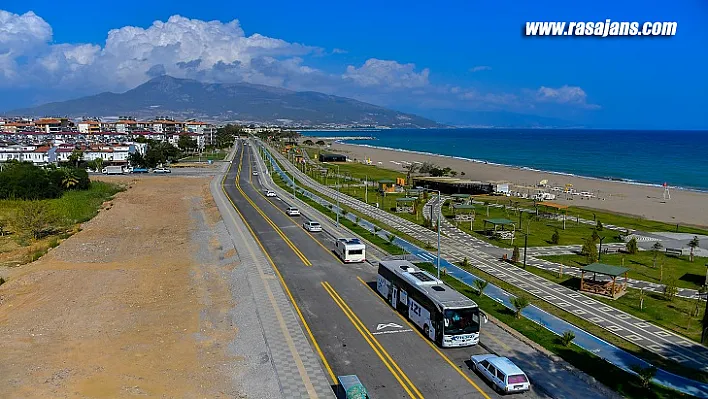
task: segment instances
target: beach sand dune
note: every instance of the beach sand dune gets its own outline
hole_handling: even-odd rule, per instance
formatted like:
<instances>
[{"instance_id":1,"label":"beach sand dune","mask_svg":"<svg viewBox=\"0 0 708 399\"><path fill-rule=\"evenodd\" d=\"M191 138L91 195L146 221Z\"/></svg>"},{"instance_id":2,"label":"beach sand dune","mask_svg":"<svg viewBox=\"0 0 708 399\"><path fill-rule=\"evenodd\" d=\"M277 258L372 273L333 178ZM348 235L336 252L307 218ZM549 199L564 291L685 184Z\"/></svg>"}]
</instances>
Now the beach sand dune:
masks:
<instances>
[{"instance_id":1,"label":"beach sand dune","mask_svg":"<svg viewBox=\"0 0 708 399\"><path fill-rule=\"evenodd\" d=\"M664 188L603 180L578 177L535 171L519 168L494 165L447 157L421 154L338 143L332 143L331 151L346 154L349 158L361 160L368 158L376 165L389 169L402 171L404 166L403 162L431 162L443 167L449 167L458 172L464 172L467 179L485 181L506 181L516 186L530 187L519 192L531 191L541 180L547 180L549 186L564 186L571 183L577 192L586 191L593 193L596 198L584 199L572 195L573 200L568 200L562 195L558 195L554 202L628 214L665 222L708 227L708 194L699 192L670 188L670 200L663 200Z\"/></svg>"}]
</instances>

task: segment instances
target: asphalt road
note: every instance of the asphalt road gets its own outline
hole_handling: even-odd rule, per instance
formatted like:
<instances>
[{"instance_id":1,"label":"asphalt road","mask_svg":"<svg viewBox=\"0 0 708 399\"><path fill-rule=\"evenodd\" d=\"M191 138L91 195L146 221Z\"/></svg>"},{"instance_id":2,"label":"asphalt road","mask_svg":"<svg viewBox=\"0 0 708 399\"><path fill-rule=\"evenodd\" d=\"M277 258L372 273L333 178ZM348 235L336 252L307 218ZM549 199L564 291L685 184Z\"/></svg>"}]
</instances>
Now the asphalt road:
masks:
<instances>
[{"instance_id":1,"label":"asphalt road","mask_svg":"<svg viewBox=\"0 0 708 399\"><path fill-rule=\"evenodd\" d=\"M284 213L288 199L266 198L263 189L252 174L252 166L256 156L248 146L240 146L230 172L226 179L226 192L238 208L278 268L293 295L326 359L325 368L333 375L357 374L373 398L491 398L498 397L491 387L470 370L466 362L472 354L485 353L481 347L442 350L423 337L386 304L365 282L375 282L376 269L368 264L342 264L332 252L332 237L322 233L308 234L301 226L307 215L291 218ZM532 391L518 397L546 397L542 394Z\"/></svg>"}]
</instances>

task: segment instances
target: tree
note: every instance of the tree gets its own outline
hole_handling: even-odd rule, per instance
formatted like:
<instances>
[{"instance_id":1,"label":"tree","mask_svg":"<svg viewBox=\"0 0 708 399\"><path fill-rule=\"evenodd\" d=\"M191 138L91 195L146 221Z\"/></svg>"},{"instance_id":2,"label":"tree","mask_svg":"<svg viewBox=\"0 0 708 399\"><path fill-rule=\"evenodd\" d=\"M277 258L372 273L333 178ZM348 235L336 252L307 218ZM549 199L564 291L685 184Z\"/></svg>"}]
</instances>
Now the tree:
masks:
<instances>
[{"instance_id":1,"label":"tree","mask_svg":"<svg viewBox=\"0 0 708 399\"><path fill-rule=\"evenodd\" d=\"M636 237L632 237L626 245L626 249L629 254L635 254L638 252L638 248L637 241Z\"/></svg>"},{"instance_id":2,"label":"tree","mask_svg":"<svg viewBox=\"0 0 708 399\"><path fill-rule=\"evenodd\" d=\"M640 380L641 384L644 389L649 389L651 385L652 380L656 374L657 368L652 366L648 367L642 367L641 365L635 364L630 367L632 371L636 373Z\"/></svg>"},{"instance_id":3,"label":"tree","mask_svg":"<svg viewBox=\"0 0 708 399\"><path fill-rule=\"evenodd\" d=\"M61 180L62 172L56 169L43 169L36 166L29 162L8 161L3 164L3 168L0 172L0 199L10 199L33 200L55 198L59 197L62 193Z\"/></svg>"},{"instance_id":4,"label":"tree","mask_svg":"<svg viewBox=\"0 0 708 399\"><path fill-rule=\"evenodd\" d=\"M464 257L461 263L461 266L464 268L468 268L472 265L471 264L467 257Z\"/></svg>"},{"instance_id":5,"label":"tree","mask_svg":"<svg viewBox=\"0 0 708 399\"><path fill-rule=\"evenodd\" d=\"M598 251L595 240L592 236L587 238L584 243L581 250L581 255L585 255L588 263L593 263L597 261L598 257Z\"/></svg>"},{"instance_id":6,"label":"tree","mask_svg":"<svg viewBox=\"0 0 708 399\"><path fill-rule=\"evenodd\" d=\"M136 151L128 154L128 158L127 159L130 166L137 167L146 167L147 165L146 161L142 154L140 152Z\"/></svg>"},{"instance_id":7,"label":"tree","mask_svg":"<svg viewBox=\"0 0 708 399\"><path fill-rule=\"evenodd\" d=\"M418 165L419 164L411 163L406 165L405 164L404 168L406 172L406 183L410 185L411 183L411 176L412 174L417 172L419 168Z\"/></svg>"},{"instance_id":8,"label":"tree","mask_svg":"<svg viewBox=\"0 0 708 399\"><path fill-rule=\"evenodd\" d=\"M639 295L640 307L640 311L643 311L643 307L645 296L644 288L640 288Z\"/></svg>"},{"instance_id":9,"label":"tree","mask_svg":"<svg viewBox=\"0 0 708 399\"><path fill-rule=\"evenodd\" d=\"M656 268L657 260L660 253L663 247L663 246L660 241L658 241L652 246L653 260L653 268Z\"/></svg>"},{"instance_id":10,"label":"tree","mask_svg":"<svg viewBox=\"0 0 708 399\"><path fill-rule=\"evenodd\" d=\"M692 240L688 243L688 245L690 248L690 261L693 262L694 260L694 249L699 246L699 240L697 236L694 236Z\"/></svg>"},{"instance_id":11,"label":"tree","mask_svg":"<svg viewBox=\"0 0 708 399\"><path fill-rule=\"evenodd\" d=\"M303 144L309 146L311 146L315 143L312 140L308 139L304 141Z\"/></svg>"},{"instance_id":12,"label":"tree","mask_svg":"<svg viewBox=\"0 0 708 399\"><path fill-rule=\"evenodd\" d=\"M196 140L191 138L187 135L186 134L182 134L181 136L180 134L177 144L178 148L182 150L183 151L190 151L196 150L197 146Z\"/></svg>"},{"instance_id":13,"label":"tree","mask_svg":"<svg viewBox=\"0 0 708 399\"><path fill-rule=\"evenodd\" d=\"M673 275L667 278L665 283L664 290L663 295L664 293L664 299L669 301L673 301L674 297L678 294L677 280Z\"/></svg>"},{"instance_id":14,"label":"tree","mask_svg":"<svg viewBox=\"0 0 708 399\"><path fill-rule=\"evenodd\" d=\"M73 169L64 167L66 168L61 168L63 175L61 182L62 187L65 189L73 189L79 184L79 180L75 173Z\"/></svg>"},{"instance_id":15,"label":"tree","mask_svg":"<svg viewBox=\"0 0 708 399\"><path fill-rule=\"evenodd\" d=\"M32 200L21 203L15 214L13 222L15 231L19 232L23 236L30 238L38 239L46 235L52 228L52 224L56 219L51 210L46 202Z\"/></svg>"},{"instance_id":16,"label":"tree","mask_svg":"<svg viewBox=\"0 0 708 399\"><path fill-rule=\"evenodd\" d=\"M422 173L426 174L430 174L433 169L437 169L436 165L430 162L424 162L420 165L419 170L419 172Z\"/></svg>"},{"instance_id":17,"label":"tree","mask_svg":"<svg viewBox=\"0 0 708 399\"><path fill-rule=\"evenodd\" d=\"M395 240L396 236L392 234L388 234L387 239L390 244L393 244L394 240Z\"/></svg>"},{"instance_id":18,"label":"tree","mask_svg":"<svg viewBox=\"0 0 708 399\"><path fill-rule=\"evenodd\" d=\"M458 172L453 170L451 172L450 170L450 175L453 177L457 176Z\"/></svg>"},{"instance_id":19,"label":"tree","mask_svg":"<svg viewBox=\"0 0 708 399\"><path fill-rule=\"evenodd\" d=\"M84 157L83 151L82 151L78 149L74 149L68 158L68 162L73 165L73 166L78 167L80 162L83 160L83 155Z\"/></svg>"},{"instance_id":20,"label":"tree","mask_svg":"<svg viewBox=\"0 0 708 399\"><path fill-rule=\"evenodd\" d=\"M516 263L517 262L519 261L520 255L519 247L518 246L514 246L512 256L512 262Z\"/></svg>"},{"instance_id":21,"label":"tree","mask_svg":"<svg viewBox=\"0 0 708 399\"><path fill-rule=\"evenodd\" d=\"M551 243L555 245L559 244L560 240L560 235L558 230L556 229L553 234L551 238Z\"/></svg>"},{"instance_id":22,"label":"tree","mask_svg":"<svg viewBox=\"0 0 708 399\"><path fill-rule=\"evenodd\" d=\"M474 282L475 289L478 296L481 296L483 293L488 284L488 282L484 280L478 279L477 278Z\"/></svg>"},{"instance_id":23,"label":"tree","mask_svg":"<svg viewBox=\"0 0 708 399\"><path fill-rule=\"evenodd\" d=\"M522 310L527 307L530 303L528 299L524 296L519 296L511 299L512 306L515 308L514 311L515 317L520 320Z\"/></svg>"},{"instance_id":24,"label":"tree","mask_svg":"<svg viewBox=\"0 0 708 399\"><path fill-rule=\"evenodd\" d=\"M321 140L318 140L316 143L316 145L320 146L324 146L326 144L325 141Z\"/></svg>"},{"instance_id":25,"label":"tree","mask_svg":"<svg viewBox=\"0 0 708 399\"><path fill-rule=\"evenodd\" d=\"M602 231L604 227L601 221L599 219L597 220L596 229L598 231Z\"/></svg>"},{"instance_id":26,"label":"tree","mask_svg":"<svg viewBox=\"0 0 708 399\"><path fill-rule=\"evenodd\" d=\"M569 347L575 337L575 334L571 331L568 330L563 333L560 338L561 344L566 347Z\"/></svg>"}]
</instances>

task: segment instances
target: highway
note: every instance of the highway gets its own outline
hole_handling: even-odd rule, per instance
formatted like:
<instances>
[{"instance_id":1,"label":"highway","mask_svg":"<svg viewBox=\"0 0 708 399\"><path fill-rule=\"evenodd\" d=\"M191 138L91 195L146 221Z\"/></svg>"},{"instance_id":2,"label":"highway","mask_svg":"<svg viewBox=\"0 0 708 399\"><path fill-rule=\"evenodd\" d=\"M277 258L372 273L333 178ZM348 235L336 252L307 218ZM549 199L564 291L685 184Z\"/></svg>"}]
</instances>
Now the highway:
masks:
<instances>
[{"instance_id":1,"label":"highway","mask_svg":"<svg viewBox=\"0 0 708 399\"><path fill-rule=\"evenodd\" d=\"M312 343L333 383L337 375L356 374L374 398L494 398L499 397L488 384L471 371L467 363L470 355L485 352L481 347L440 350L387 305L372 289L368 283L375 282L377 270L369 264L342 264L332 252L332 237L325 233L307 233L301 226L308 216L290 217L283 212L288 207L287 199L265 197L263 188L252 173L257 156L251 147L241 145L225 180L225 191L240 212L253 233L277 268L301 315L305 330L310 331ZM544 393L532 391L517 397L547 397Z\"/></svg>"}]
</instances>

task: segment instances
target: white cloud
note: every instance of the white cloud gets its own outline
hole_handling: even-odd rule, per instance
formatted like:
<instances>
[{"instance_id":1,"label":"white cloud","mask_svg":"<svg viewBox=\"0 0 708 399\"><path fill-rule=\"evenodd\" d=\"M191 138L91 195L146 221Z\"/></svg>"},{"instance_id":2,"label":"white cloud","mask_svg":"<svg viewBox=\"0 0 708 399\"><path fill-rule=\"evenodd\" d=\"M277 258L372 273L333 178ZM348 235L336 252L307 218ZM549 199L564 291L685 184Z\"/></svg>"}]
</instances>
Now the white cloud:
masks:
<instances>
[{"instance_id":1,"label":"white cloud","mask_svg":"<svg viewBox=\"0 0 708 399\"><path fill-rule=\"evenodd\" d=\"M359 69L351 65L347 67L346 72L341 76L346 80L352 81L360 86L367 87L375 86L396 89L407 88L405 89L424 87L428 85L429 69L425 68L420 72L415 72L415 64L410 63L406 64L401 64L395 61L383 60L372 58L366 61Z\"/></svg>"},{"instance_id":2,"label":"white cloud","mask_svg":"<svg viewBox=\"0 0 708 399\"><path fill-rule=\"evenodd\" d=\"M587 103L587 95L581 87L565 85L556 89L543 86L538 89L535 93L535 99L540 102L547 102L559 104L564 104L580 106L584 108L598 108L597 105Z\"/></svg>"},{"instance_id":3,"label":"white cloud","mask_svg":"<svg viewBox=\"0 0 708 399\"><path fill-rule=\"evenodd\" d=\"M348 53L348 51L343 49L338 48L334 48L332 51L332 54L344 54Z\"/></svg>"},{"instance_id":4,"label":"white cloud","mask_svg":"<svg viewBox=\"0 0 708 399\"><path fill-rule=\"evenodd\" d=\"M490 70L493 69L489 66L476 66L472 68L470 68L470 72L478 72Z\"/></svg>"}]
</instances>

